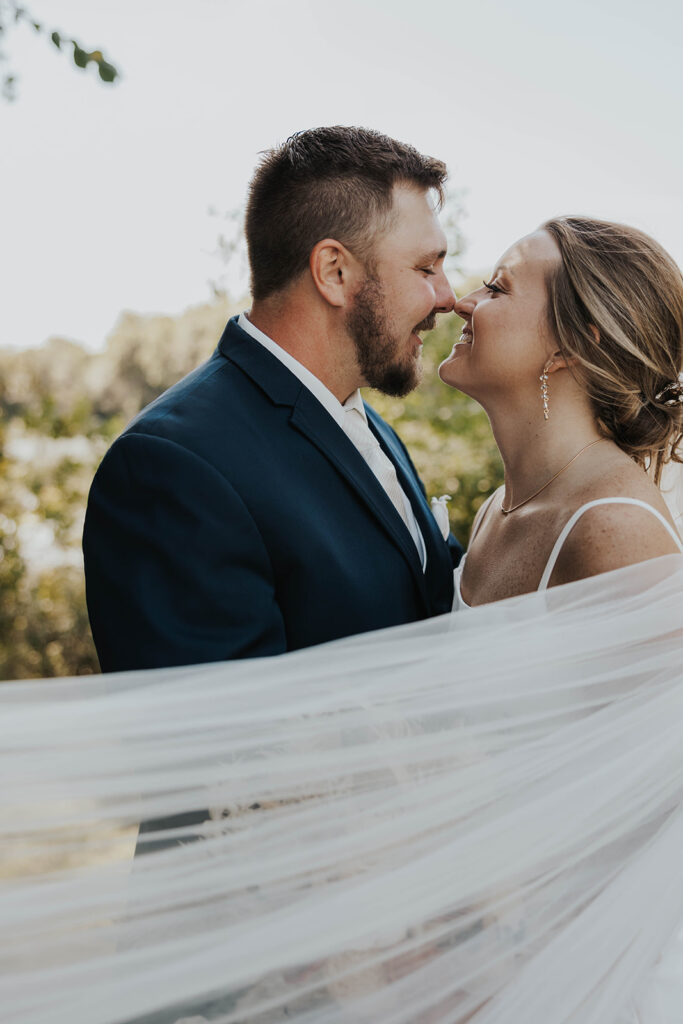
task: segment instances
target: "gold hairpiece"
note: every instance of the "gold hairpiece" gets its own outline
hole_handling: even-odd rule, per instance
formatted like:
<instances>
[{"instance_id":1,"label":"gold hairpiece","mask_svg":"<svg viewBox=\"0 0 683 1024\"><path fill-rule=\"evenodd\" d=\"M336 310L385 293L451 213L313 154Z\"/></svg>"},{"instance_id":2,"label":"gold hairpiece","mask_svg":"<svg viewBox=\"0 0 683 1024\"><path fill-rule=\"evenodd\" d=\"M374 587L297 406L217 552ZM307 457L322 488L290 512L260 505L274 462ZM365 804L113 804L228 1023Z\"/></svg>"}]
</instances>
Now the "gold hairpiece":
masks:
<instances>
[{"instance_id":1,"label":"gold hairpiece","mask_svg":"<svg viewBox=\"0 0 683 1024\"><path fill-rule=\"evenodd\" d=\"M675 405L683 401L683 382L680 379L667 383L662 390L654 396L656 401L669 406Z\"/></svg>"}]
</instances>

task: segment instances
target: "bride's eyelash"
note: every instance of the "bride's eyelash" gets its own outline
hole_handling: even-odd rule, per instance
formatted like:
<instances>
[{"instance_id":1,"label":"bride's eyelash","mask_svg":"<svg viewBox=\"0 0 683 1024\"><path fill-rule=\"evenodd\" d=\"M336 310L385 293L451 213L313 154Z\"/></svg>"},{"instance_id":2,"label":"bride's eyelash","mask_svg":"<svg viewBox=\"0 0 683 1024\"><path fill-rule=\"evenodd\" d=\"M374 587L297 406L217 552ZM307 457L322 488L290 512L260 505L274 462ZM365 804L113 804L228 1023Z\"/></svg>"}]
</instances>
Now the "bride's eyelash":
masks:
<instances>
[{"instance_id":1,"label":"bride's eyelash","mask_svg":"<svg viewBox=\"0 0 683 1024\"><path fill-rule=\"evenodd\" d=\"M493 292L503 294L504 293L503 289L496 285L492 283L487 283L486 281L482 281L483 285L488 289Z\"/></svg>"}]
</instances>

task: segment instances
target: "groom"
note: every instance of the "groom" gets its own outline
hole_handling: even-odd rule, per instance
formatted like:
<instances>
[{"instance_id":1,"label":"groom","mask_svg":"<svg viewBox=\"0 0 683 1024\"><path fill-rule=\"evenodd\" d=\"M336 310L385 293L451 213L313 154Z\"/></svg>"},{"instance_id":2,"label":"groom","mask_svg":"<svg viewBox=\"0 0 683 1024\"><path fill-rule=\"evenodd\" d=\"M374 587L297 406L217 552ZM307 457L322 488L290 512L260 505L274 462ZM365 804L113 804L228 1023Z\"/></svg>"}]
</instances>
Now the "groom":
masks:
<instances>
[{"instance_id":1,"label":"groom","mask_svg":"<svg viewBox=\"0 0 683 1024\"><path fill-rule=\"evenodd\" d=\"M395 433L361 398L358 389L366 385L399 397L414 389L420 378L420 332L433 328L436 312L451 312L455 298L442 269L447 243L434 213L433 193L441 199L446 165L373 130L332 126L299 133L265 155L251 182L246 224L253 297L252 310L230 320L212 357L145 409L110 449L97 473L89 497L83 542L89 615L103 671L159 667L276 654L361 632L420 619L451 610L452 571L462 552L453 536L444 542L407 451Z\"/></svg>"}]
</instances>

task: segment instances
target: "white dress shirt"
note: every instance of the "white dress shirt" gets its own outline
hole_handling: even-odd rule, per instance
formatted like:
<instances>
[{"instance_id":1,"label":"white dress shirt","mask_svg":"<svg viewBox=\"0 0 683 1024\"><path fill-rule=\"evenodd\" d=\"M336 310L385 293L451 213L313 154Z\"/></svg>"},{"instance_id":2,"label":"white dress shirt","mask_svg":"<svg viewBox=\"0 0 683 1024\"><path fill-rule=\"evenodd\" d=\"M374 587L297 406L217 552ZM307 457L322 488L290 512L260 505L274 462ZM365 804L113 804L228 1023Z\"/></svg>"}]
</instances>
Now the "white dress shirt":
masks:
<instances>
[{"instance_id":1,"label":"white dress shirt","mask_svg":"<svg viewBox=\"0 0 683 1024\"><path fill-rule=\"evenodd\" d=\"M361 448L349 430L347 413L352 409L361 415L367 429L371 433L361 395L358 389L342 404L321 381L289 353L251 323L244 311L238 318L239 327L260 343L286 366L314 396L349 438L377 477L377 473L365 454L365 449ZM410 501L398 483L405 513L404 519L415 544L421 561L423 572L426 568L426 549L421 531L415 517Z\"/></svg>"}]
</instances>

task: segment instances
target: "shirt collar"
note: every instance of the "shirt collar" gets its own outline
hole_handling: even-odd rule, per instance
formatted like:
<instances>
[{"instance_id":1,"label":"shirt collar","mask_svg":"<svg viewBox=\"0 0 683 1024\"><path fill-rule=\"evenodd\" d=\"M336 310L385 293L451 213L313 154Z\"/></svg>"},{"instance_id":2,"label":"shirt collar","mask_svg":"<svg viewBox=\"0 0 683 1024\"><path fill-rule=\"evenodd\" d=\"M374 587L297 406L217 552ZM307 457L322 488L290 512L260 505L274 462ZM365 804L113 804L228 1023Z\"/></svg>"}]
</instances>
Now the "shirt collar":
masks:
<instances>
[{"instance_id":1,"label":"shirt collar","mask_svg":"<svg viewBox=\"0 0 683 1024\"><path fill-rule=\"evenodd\" d=\"M367 422L366 412L360 390L356 389L343 404L342 407L345 412L348 411L354 410L362 414L363 420Z\"/></svg>"},{"instance_id":2,"label":"shirt collar","mask_svg":"<svg viewBox=\"0 0 683 1024\"><path fill-rule=\"evenodd\" d=\"M354 409L362 415L364 421L367 421L365 410L360 390L356 389L342 405L329 389L318 378L281 346L254 325L249 319L246 312L242 312L238 319L238 326L266 348L288 368L313 394L324 407L333 417L337 423L341 425L345 412Z\"/></svg>"}]
</instances>

